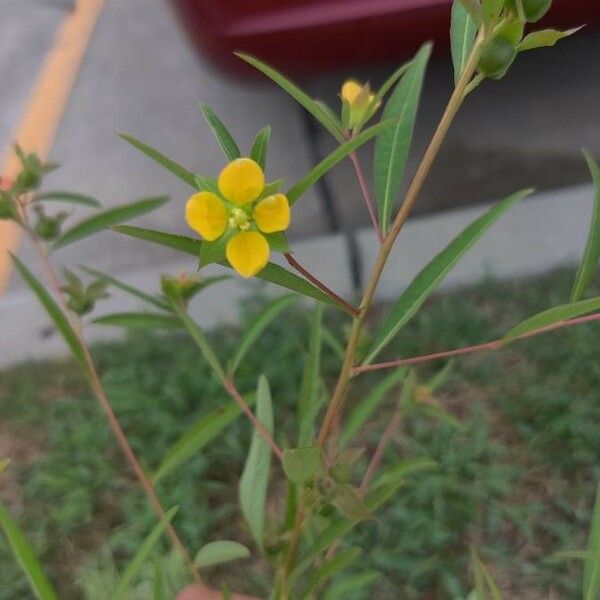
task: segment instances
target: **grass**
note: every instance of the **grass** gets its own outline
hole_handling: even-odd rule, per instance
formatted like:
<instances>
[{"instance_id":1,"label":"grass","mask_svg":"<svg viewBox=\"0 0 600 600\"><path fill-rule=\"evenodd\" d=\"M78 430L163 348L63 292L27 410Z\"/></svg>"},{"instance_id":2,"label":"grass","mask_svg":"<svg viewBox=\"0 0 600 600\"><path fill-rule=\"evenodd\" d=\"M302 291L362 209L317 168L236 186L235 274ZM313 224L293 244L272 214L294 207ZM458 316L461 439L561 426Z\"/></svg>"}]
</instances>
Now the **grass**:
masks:
<instances>
[{"instance_id":1,"label":"grass","mask_svg":"<svg viewBox=\"0 0 600 600\"><path fill-rule=\"evenodd\" d=\"M359 526L348 542L366 549L360 564L381 573L374 588L356 598L463 599L469 591L468 543L476 543L509 598L544 599L551 587L561 599L580 598L579 565L546 560L554 551L583 547L595 483L600 476L600 343L600 325L592 324L535 338L498 352L468 357L455 361L437 397L462 426L421 417L407 418L386 457L432 457L440 468L417 474L377 518ZM0 493L36 545L48 570L66 600L84 598L79 578L85 572L86 600L100 599L114 573L114 564L122 564L152 525L155 518L126 471L103 418L72 363L24 364L0 376L0 454L13 457L13 466L0 482ZM130 440L150 470L191 421L227 399L185 336L135 335L122 343L102 344L93 349L106 388ZM390 357L430 352L493 339L523 317L568 299L572 272L562 271L537 281L502 283L492 281L431 300L403 332L388 353ZM192 549L219 537L251 542L237 505L237 483L251 431L248 423L240 418L207 450L161 482L159 492L165 506L181 506L175 524ZM265 373L272 384L280 440L289 434L307 343L307 311L289 310L268 329L240 368L237 386L243 391L254 388L256 373ZM0 545L0 600L24 600L31 596L5 545ZM260 567L249 577L233 570L233 587L259 592L264 584ZM230 328L213 332L220 355L229 357L239 332ZM387 412L382 413L363 433L363 440L372 449L386 422ZM336 375L337 357L325 350L322 371L329 382ZM444 365L439 363L416 370L422 383ZM242 317L250 321L260 306L259 300L245 304ZM329 326L343 336L343 325L332 312L325 315ZM355 398L379 378L369 374L356 389Z\"/></svg>"}]
</instances>

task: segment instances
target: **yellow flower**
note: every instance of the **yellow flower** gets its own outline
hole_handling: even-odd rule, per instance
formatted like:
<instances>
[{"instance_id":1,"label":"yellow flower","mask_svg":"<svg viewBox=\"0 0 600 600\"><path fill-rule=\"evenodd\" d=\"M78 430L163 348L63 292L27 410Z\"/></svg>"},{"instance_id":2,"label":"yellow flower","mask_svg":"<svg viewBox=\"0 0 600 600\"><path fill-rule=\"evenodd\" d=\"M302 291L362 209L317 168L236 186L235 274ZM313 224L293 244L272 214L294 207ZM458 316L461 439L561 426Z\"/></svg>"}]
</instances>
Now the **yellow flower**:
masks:
<instances>
[{"instance_id":1,"label":"yellow flower","mask_svg":"<svg viewBox=\"0 0 600 600\"><path fill-rule=\"evenodd\" d=\"M188 225L208 242L213 242L227 236L225 255L232 267L243 277L251 277L261 271L268 263L270 251L268 239L263 235L286 231L290 223L290 204L285 194L277 193L262 198L265 186L264 172L256 162L248 158L238 158L229 163L221 172L218 178L218 193L203 191L195 194L187 201L185 217Z\"/></svg>"},{"instance_id":2,"label":"yellow flower","mask_svg":"<svg viewBox=\"0 0 600 600\"><path fill-rule=\"evenodd\" d=\"M349 108L349 120L348 125L349 129L353 129L361 120L375 99L375 94L371 92L369 84L362 84L353 79L349 79L342 85L341 94L342 101L348 102ZM379 101L376 106L379 106Z\"/></svg>"}]
</instances>

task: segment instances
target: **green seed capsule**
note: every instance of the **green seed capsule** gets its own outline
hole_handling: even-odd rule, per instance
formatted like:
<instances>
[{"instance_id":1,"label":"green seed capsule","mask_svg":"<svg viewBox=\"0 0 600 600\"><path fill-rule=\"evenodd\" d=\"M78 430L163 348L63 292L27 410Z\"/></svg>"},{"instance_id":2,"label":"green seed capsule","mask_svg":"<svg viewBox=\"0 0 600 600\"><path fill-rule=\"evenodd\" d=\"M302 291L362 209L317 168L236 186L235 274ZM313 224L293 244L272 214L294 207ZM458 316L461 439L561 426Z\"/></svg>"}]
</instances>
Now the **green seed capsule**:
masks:
<instances>
[{"instance_id":1,"label":"green seed capsule","mask_svg":"<svg viewBox=\"0 0 600 600\"><path fill-rule=\"evenodd\" d=\"M516 50L511 42L507 39L503 37L497 37L490 42L483 50L478 65L479 72L489 78L495 79L499 79L503 77L512 63L516 55Z\"/></svg>"},{"instance_id":2,"label":"green seed capsule","mask_svg":"<svg viewBox=\"0 0 600 600\"><path fill-rule=\"evenodd\" d=\"M38 220L35 226L35 231L39 238L48 241L56 239L60 233L60 222L58 219L41 216Z\"/></svg>"},{"instance_id":3,"label":"green seed capsule","mask_svg":"<svg viewBox=\"0 0 600 600\"><path fill-rule=\"evenodd\" d=\"M541 19L549 10L553 0L522 0L522 3L524 15L527 22L535 22ZM516 0L507 0L507 6L517 15L517 11Z\"/></svg>"}]
</instances>

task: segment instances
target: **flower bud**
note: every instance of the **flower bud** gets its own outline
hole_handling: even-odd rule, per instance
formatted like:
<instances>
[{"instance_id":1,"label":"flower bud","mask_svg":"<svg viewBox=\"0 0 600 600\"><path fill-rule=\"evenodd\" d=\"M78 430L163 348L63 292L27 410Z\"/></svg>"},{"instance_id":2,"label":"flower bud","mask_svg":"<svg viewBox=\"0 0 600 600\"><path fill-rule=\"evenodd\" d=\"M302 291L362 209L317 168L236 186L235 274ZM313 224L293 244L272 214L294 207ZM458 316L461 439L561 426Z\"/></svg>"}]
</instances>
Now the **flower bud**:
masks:
<instances>
[{"instance_id":1,"label":"flower bud","mask_svg":"<svg viewBox=\"0 0 600 600\"><path fill-rule=\"evenodd\" d=\"M502 36L498 36L489 42L483 50L478 65L478 71L483 75L492 79L500 79L505 75L516 56L517 52L511 41Z\"/></svg>"}]
</instances>

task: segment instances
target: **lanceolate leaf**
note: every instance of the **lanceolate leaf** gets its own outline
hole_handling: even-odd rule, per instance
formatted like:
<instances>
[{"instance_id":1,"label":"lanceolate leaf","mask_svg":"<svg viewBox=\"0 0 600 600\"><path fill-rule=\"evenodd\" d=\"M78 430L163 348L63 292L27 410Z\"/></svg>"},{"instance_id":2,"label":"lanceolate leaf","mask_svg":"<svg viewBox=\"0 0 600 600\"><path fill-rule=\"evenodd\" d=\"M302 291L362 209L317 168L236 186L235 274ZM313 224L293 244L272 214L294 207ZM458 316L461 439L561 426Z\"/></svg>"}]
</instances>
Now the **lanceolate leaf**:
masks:
<instances>
[{"instance_id":1,"label":"lanceolate leaf","mask_svg":"<svg viewBox=\"0 0 600 600\"><path fill-rule=\"evenodd\" d=\"M304 178L296 183L288 190L287 195L290 204L294 204L299 198L304 193L331 169L350 154L372 138L382 134L386 129L391 130L395 122L395 119L387 119L366 129L356 136L344 142L310 171Z\"/></svg>"},{"instance_id":2,"label":"lanceolate leaf","mask_svg":"<svg viewBox=\"0 0 600 600\"><path fill-rule=\"evenodd\" d=\"M58 595L44 573L37 558L33 549L30 545L25 536L17 524L12 518L4 504L0 502L0 527L3 531L7 539L13 553L23 571L27 577L30 585L35 595L38 600L58 600Z\"/></svg>"},{"instance_id":3,"label":"lanceolate leaf","mask_svg":"<svg viewBox=\"0 0 600 600\"><path fill-rule=\"evenodd\" d=\"M258 547L263 550L266 505L266 498L270 467L271 455L271 449L255 428L245 466L239 484L239 498L242 511ZM273 412L271 396L268 381L264 375L259 378L256 395L257 399L256 417L262 423L269 433L273 434Z\"/></svg>"},{"instance_id":4,"label":"lanceolate leaf","mask_svg":"<svg viewBox=\"0 0 600 600\"><path fill-rule=\"evenodd\" d=\"M266 328L277 318L280 313L292 303L299 299L297 295L288 295L276 299L268 304L257 318L253 320L252 324L247 328L237 346L237 350L232 359L228 370L231 375L233 375L252 346Z\"/></svg>"},{"instance_id":5,"label":"lanceolate leaf","mask_svg":"<svg viewBox=\"0 0 600 600\"><path fill-rule=\"evenodd\" d=\"M597 600L600 596L600 482L596 490L596 496L590 528L587 551L591 556L585 559L584 566L583 587L585 596L583 600Z\"/></svg>"},{"instance_id":6,"label":"lanceolate leaf","mask_svg":"<svg viewBox=\"0 0 600 600\"><path fill-rule=\"evenodd\" d=\"M128 596L129 589L132 583L160 539L163 532L178 510L176 506L167 511L161 520L154 527L136 552L117 584L116 588L111 596L111 600L125 600Z\"/></svg>"},{"instance_id":7,"label":"lanceolate leaf","mask_svg":"<svg viewBox=\"0 0 600 600\"><path fill-rule=\"evenodd\" d=\"M250 157L261 166L264 172L266 166L266 162L268 145L271 133L271 126L267 125L259 131L255 139L250 153Z\"/></svg>"},{"instance_id":8,"label":"lanceolate leaf","mask_svg":"<svg viewBox=\"0 0 600 600\"><path fill-rule=\"evenodd\" d=\"M257 278L270 282L305 296L336 307L342 309L333 300L310 283L278 265L273 263L268 263L266 267L258 274ZM202 244L200 240L180 235L129 226L118 226L111 228L116 232L147 241L172 248L196 257L199 256ZM229 265L223 262L223 266L229 267Z\"/></svg>"},{"instance_id":9,"label":"lanceolate leaf","mask_svg":"<svg viewBox=\"0 0 600 600\"><path fill-rule=\"evenodd\" d=\"M219 145L228 159L233 160L239 158L241 155L240 151L235 141L223 123L206 103L200 103L199 107L207 123L211 129Z\"/></svg>"},{"instance_id":10,"label":"lanceolate leaf","mask_svg":"<svg viewBox=\"0 0 600 600\"><path fill-rule=\"evenodd\" d=\"M74 357L79 363L85 374L89 377L90 374L83 347L79 339L65 315L57 304L42 285L29 270L16 256L12 255L12 259L16 268L37 297L44 308L68 345Z\"/></svg>"},{"instance_id":11,"label":"lanceolate leaf","mask_svg":"<svg viewBox=\"0 0 600 600\"><path fill-rule=\"evenodd\" d=\"M97 208L101 208L102 204L94 198L86 195L63 191L53 191L36 194L35 197L35 201L56 201L66 203L82 205Z\"/></svg>"},{"instance_id":12,"label":"lanceolate leaf","mask_svg":"<svg viewBox=\"0 0 600 600\"><path fill-rule=\"evenodd\" d=\"M534 331L546 328L566 320L572 319L600 310L600 297L593 298L569 304L560 305L537 314L527 319L512 329L502 339L502 343L508 343L522 336Z\"/></svg>"},{"instance_id":13,"label":"lanceolate leaf","mask_svg":"<svg viewBox=\"0 0 600 600\"><path fill-rule=\"evenodd\" d=\"M169 305L161 299L136 288L116 278L92 268L82 266L81 269L87 273L104 281L126 292L131 295L157 307L164 310L170 311Z\"/></svg>"},{"instance_id":14,"label":"lanceolate leaf","mask_svg":"<svg viewBox=\"0 0 600 600\"><path fill-rule=\"evenodd\" d=\"M593 279L597 269L600 258L600 168L591 155L587 151L583 151L592 175L595 193L594 196L594 205L589 234L586 247L580 267L575 280L571 296L571 301L574 302L581 300Z\"/></svg>"},{"instance_id":15,"label":"lanceolate leaf","mask_svg":"<svg viewBox=\"0 0 600 600\"><path fill-rule=\"evenodd\" d=\"M512 195L494 206L465 229L419 273L400 297L385 320L369 349L362 364L369 364L413 316L460 259L504 213L523 198L530 194L531 190L525 190Z\"/></svg>"},{"instance_id":16,"label":"lanceolate leaf","mask_svg":"<svg viewBox=\"0 0 600 600\"><path fill-rule=\"evenodd\" d=\"M314 592L329 579L339 572L347 568L358 559L361 554L361 548L349 548L340 552L327 560L314 571L308 580L306 588L301 598L309 598L313 597Z\"/></svg>"},{"instance_id":17,"label":"lanceolate leaf","mask_svg":"<svg viewBox=\"0 0 600 600\"><path fill-rule=\"evenodd\" d=\"M328 112L321 107L319 103L311 98L297 86L276 70L252 56L236 51L236 55L254 67L272 80L283 89L302 106L334 136L339 141L343 141L343 133L339 125Z\"/></svg>"},{"instance_id":18,"label":"lanceolate leaf","mask_svg":"<svg viewBox=\"0 0 600 600\"><path fill-rule=\"evenodd\" d=\"M132 312L111 313L97 318L92 321L94 324L114 326L135 329L179 329L183 326L178 318L166 314L146 312Z\"/></svg>"},{"instance_id":19,"label":"lanceolate leaf","mask_svg":"<svg viewBox=\"0 0 600 600\"><path fill-rule=\"evenodd\" d=\"M168 201L168 197L163 196L143 200L129 204L119 206L97 214L78 223L63 233L53 244L53 249L58 249L86 237L94 234L115 225L142 215L152 211L163 205Z\"/></svg>"},{"instance_id":20,"label":"lanceolate leaf","mask_svg":"<svg viewBox=\"0 0 600 600\"><path fill-rule=\"evenodd\" d=\"M415 57L411 66L399 82L387 102L381 120L394 120L394 124L377 137L374 152L374 176L375 192L381 224L384 234L388 230L393 208L397 198L409 154L425 72L431 51L431 44L426 44L419 51Z\"/></svg>"},{"instance_id":21,"label":"lanceolate leaf","mask_svg":"<svg viewBox=\"0 0 600 600\"><path fill-rule=\"evenodd\" d=\"M238 542L226 540L222 540L208 543L199 550L195 558L195 563L198 567L203 568L225 563L231 561L249 557L250 553L248 549Z\"/></svg>"},{"instance_id":22,"label":"lanceolate leaf","mask_svg":"<svg viewBox=\"0 0 600 600\"><path fill-rule=\"evenodd\" d=\"M451 47L454 70L455 84L459 80L465 65L468 59L474 44L477 32L477 25L475 21L467 11L459 0L454 0L452 8L451 33Z\"/></svg>"},{"instance_id":23,"label":"lanceolate leaf","mask_svg":"<svg viewBox=\"0 0 600 600\"><path fill-rule=\"evenodd\" d=\"M190 458L214 439L242 413L238 403L233 401L228 404L215 410L197 420L166 452L160 465L153 476L153 482L157 482ZM247 404L251 406L255 401L255 394L244 397Z\"/></svg>"},{"instance_id":24,"label":"lanceolate leaf","mask_svg":"<svg viewBox=\"0 0 600 600\"><path fill-rule=\"evenodd\" d=\"M519 52L545 47L550 47L555 45L559 41L574 34L582 28L578 27L564 31L561 31L550 29L541 30L530 33L522 40L518 47Z\"/></svg>"},{"instance_id":25,"label":"lanceolate leaf","mask_svg":"<svg viewBox=\"0 0 600 600\"><path fill-rule=\"evenodd\" d=\"M195 174L177 163L173 161L157 150L135 138L132 136L125 134L120 134L120 137L132 145L169 171L186 183L196 189Z\"/></svg>"}]
</instances>

